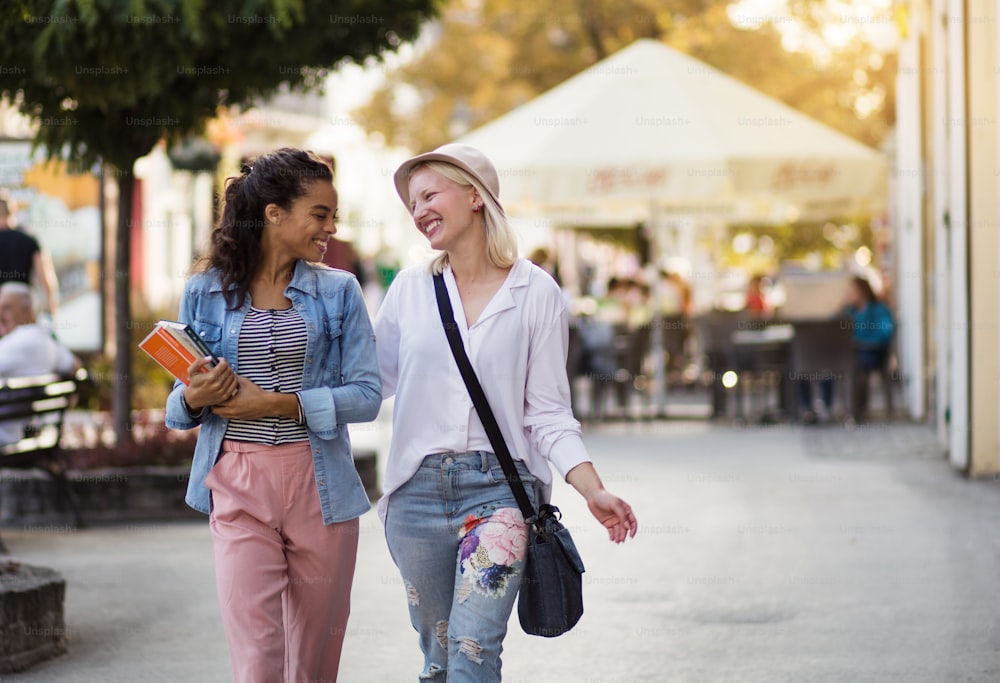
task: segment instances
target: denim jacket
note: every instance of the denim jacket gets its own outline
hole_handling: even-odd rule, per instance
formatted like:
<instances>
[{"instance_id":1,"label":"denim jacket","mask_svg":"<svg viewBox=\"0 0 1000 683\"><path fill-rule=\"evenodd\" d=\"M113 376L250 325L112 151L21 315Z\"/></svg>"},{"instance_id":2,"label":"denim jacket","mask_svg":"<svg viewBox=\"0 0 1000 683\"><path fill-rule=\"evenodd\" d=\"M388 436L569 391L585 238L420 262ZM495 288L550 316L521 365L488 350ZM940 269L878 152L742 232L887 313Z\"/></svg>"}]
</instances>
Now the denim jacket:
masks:
<instances>
[{"instance_id":1,"label":"denim jacket","mask_svg":"<svg viewBox=\"0 0 1000 683\"><path fill-rule=\"evenodd\" d=\"M285 293L306 323L308 338L301 395L324 523L329 524L354 519L370 509L368 498L355 468L346 423L367 422L376 418L381 402L381 382L375 349L375 338L358 282L351 274L299 260ZM248 295L239 310L228 310L217 273L210 271L194 275L186 284L177 319L190 324L217 357L225 357L238 374L238 335L251 303ZM193 508L207 514L211 507L210 492L205 485L206 477L218 458L228 421L207 410L201 418L192 418L179 399L184 385L178 380L167 400L165 426L175 429L190 429L200 425L185 502Z\"/></svg>"}]
</instances>

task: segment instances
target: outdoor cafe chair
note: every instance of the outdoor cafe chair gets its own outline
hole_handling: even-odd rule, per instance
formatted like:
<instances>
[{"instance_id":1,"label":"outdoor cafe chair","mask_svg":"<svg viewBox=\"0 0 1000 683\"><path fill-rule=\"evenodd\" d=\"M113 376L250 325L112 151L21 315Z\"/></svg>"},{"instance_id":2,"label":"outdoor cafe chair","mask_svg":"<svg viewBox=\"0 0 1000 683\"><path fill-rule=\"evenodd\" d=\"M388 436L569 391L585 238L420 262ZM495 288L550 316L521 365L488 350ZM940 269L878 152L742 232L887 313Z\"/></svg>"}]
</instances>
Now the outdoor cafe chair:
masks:
<instances>
[{"instance_id":1,"label":"outdoor cafe chair","mask_svg":"<svg viewBox=\"0 0 1000 683\"><path fill-rule=\"evenodd\" d=\"M738 419L746 419L751 416L763 423L777 422L789 410L788 385L786 374L789 363L789 349L794 333L792 326L755 319L747 319L731 335L734 370L737 376L736 395ZM749 399L749 416L744 416L744 399ZM760 408L755 407L760 402L764 402Z\"/></svg>"},{"instance_id":2,"label":"outdoor cafe chair","mask_svg":"<svg viewBox=\"0 0 1000 683\"><path fill-rule=\"evenodd\" d=\"M643 411L648 412L651 400L650 383L646 373L646 360L650 353L652 330L649 324L633 327L620 324L614 327L613 343L615 351L615 365L614 380L619 410L626 419L632 416L630 410L632 396L637 395L640 399Z\"/></svg>"},{"instance_id":3,"label":"outdoor cafe chair","mask_svg":"<svg viewBox=\"0 0 1000 683\"><path fill-rule=\"evenodd\" d=\"M687 361L687 346L693 325L685 315L663 316L660 321L661 331L661 347L664 357L665 376L668 386L671 382L678 381L681 377Z\"/></svg>"},{"instance_id":4,"label":"outdoor cafe chair","mask_svg":"<svg viewBox=\"0 0 1000 683\"><path fill-rule=\"evenodd\" d=\"M711 414L712 418L723 417L727 414L727 398L726 389L723 384L723 376L728 371L735 370L734 348L732 342L732 333L738 330L749 319L741 312L713 311L695 317L693 321L701 363L704 371L710 373L710 386L712 401L712 409Z\"/></svg>"}]
</instances>

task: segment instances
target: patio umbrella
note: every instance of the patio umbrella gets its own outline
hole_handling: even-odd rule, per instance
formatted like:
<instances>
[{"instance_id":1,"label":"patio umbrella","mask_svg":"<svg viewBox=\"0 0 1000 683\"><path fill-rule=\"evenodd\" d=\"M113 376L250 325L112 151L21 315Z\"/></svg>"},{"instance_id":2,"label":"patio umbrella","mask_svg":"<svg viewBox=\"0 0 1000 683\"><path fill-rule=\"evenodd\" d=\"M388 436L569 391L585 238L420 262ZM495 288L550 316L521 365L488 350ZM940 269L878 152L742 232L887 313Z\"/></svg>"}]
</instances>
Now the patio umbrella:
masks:
<instances>
[{"instance_id":1,"label":"patio umbrella","mask_svg":"<svg viewBox=\"0 0 1000 683\"><path fill-rule=\"evenodd\" d=\"M703 63L654 40L642 39L458 140L481 148L497 165L504 205L513 214L543 215L559 225L630 225L650 219L653 215L676 214L713 220L769 223L864 214L880 211L886 202L886 161L879 153Z\"/></svg>"},{"instance_id":2,"label":"patio umbrella","mask_svg":"<svg viewBox=\"0 0 1000 683\"><path fill-rule=\"evenodd\" d=\"M738 222L773 224L802 220L816 221L880 212L886 203L887 165L883 155L717 70L654 40L641 39L530 101L457 140L481 148L497 165L503 204L511 215L541 217L552 224L577 228L650 226L656 264L665 254L668 225L684 225L687 247L679 249L685 258L692 256L692 227ZM655 353L654 388L659 411L663 408L665 386L662 356ZM656 313L652 344L659 349L662 335Z\"/></svg>"}]
</instances>

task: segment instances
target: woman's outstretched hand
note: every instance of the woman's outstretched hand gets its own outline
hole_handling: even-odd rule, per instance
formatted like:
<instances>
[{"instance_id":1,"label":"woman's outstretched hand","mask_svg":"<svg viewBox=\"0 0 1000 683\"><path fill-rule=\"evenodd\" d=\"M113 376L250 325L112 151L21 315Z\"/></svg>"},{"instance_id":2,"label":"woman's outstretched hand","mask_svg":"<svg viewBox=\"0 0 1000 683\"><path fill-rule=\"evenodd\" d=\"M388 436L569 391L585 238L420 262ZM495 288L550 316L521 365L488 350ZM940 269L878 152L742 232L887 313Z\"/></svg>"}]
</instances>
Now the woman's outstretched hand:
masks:
<instances>
[{"instance_id":1,"label":"woman's outstretched hand","mask_svg":"<svg viewBox=\"0 0 1000 683\"><path fill-rule=\"evenodd\" d=\"M638 528L637 521L631 507L622 499L606 490L591 462L585 462L573 468L567 475L567 480L586 500L591 513L608 530L610 541L620 544L630 537L634 537Z\"/></svg>"},{"instance_id":2,"label":"woman's outstretched hand","mask_svg":"<svg viewBox=\"0 0 1000 683\"><path fill-rule=\"evenodd\" d=\"M594 516L608 531L610 541L620 544L630 537L634 537L637 531L637 521L631 507L622 499L614 495L605 489L601 488L591 492L586 498L589 509Z\"/></svg>"}]
</instances>

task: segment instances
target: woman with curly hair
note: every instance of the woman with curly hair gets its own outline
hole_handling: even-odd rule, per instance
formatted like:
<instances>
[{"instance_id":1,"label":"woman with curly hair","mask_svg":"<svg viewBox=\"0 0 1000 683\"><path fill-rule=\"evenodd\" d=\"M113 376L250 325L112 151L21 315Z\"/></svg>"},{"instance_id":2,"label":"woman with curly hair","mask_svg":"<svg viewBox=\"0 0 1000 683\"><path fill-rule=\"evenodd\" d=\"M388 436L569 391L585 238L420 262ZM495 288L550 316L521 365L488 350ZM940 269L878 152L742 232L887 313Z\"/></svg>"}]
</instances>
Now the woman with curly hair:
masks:
<instances>
[{"instance_id":1,"label":"woman with curly hair","mask_svg":"<svg viewBox=\"0 0 1000 683\"><path fill-rule=\"evenodd\" d=\"M178 316L205 342L215 358L200 359L189 367L190 385L177 382L167 401L166 426L178 429L200 427L187 494L188 505L210 515L218 593L236 682L336 680L347 619L358 541L358 517L371 507L352 460L347 423L371 421L377 414L382 398L373 331L358 283L352 275L319 264L334 232L338 200L330 168L312 153L286 148L261 156L226 184L224 211L212 237L210 253L186 285Z\"/></svg>"}]
</instances>

